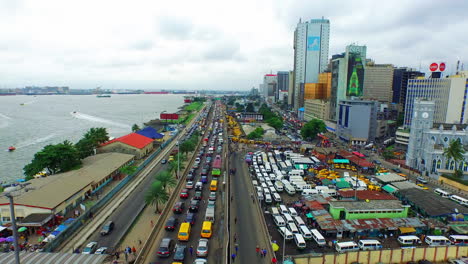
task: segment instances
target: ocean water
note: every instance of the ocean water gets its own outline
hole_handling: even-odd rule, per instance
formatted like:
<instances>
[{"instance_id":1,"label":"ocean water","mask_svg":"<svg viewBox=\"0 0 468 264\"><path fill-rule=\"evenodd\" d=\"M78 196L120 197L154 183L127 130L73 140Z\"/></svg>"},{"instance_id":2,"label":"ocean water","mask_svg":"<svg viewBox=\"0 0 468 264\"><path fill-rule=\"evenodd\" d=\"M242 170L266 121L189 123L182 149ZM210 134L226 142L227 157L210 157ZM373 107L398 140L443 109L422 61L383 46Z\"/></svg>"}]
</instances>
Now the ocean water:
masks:
<instances>
[{"instance_id":1,"label":"ocean water","mask_svg":"<svg viewBox=\"0 0 468 264\"><path fill-rule=\"evenodd\" d=\"M130 133L133 124L138 124L141 128L144 122L158 118L160 113L165 111L169 113L176 112L183 104L183 95L166 94L162 95L139 95L114 95L110 98L98 98L94 95L61 95L39 96L0 96L0 181L12 182L23 177L23 167L31 161L35 153L42 149L45 145L59 143L67 140L76 143L90 127L105 127L111 137L118 137ZM7 152L8 146L13 146L17 149L12 152Z\"/></svg>"}]
</instances>

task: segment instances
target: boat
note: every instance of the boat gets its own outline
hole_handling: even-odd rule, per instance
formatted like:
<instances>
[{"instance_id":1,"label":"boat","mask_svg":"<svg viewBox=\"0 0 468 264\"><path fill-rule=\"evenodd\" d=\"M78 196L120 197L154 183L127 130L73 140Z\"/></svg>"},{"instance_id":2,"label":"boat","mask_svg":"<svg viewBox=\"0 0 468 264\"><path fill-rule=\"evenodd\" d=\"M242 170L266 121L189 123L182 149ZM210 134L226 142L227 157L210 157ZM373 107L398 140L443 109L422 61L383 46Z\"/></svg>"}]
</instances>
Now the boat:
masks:
<instances>
[{"instance_id":1,"label":"boat","mask_svg":"<svg viewBox=\"0 0 468 264\"><path fill-rule=\"evenodd\" d=\"M101 95L97 95L96 97L101 98L110 98L111 96L112 95L104 94L99 94Z\"/></svg>"},{"instance_id":2,"label":"boat","mask_svg":"<svg viewBox=\"0 0 468 264\"><path fill-rule=\"evenodd\" d=\"M8 151L12 152L13 151L17 149L13 146L10 146L8 149Z\"/></svg>"},{"instance_id":3,"label":"boat","mask_svg":"<svg viewBox=\"0 0 468 264\"><path fill-rule=\"evenodd\" d=\"M19 105L23 106L26 104L22 103Z\"/></svg>"}]
</instances>

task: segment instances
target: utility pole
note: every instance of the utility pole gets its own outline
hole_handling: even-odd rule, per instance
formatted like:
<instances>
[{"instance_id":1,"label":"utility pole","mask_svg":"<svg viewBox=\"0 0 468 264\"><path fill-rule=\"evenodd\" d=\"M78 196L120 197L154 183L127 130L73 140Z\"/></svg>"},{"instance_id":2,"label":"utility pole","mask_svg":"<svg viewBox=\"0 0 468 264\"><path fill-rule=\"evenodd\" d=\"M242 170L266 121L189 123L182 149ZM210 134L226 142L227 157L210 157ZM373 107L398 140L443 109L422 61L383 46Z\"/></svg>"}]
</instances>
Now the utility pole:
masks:
<instances>
[{"instance_id":1,"label":"utility pole","mask_svg":"<svg viewBox=\"0 0 468 264\"><path fill-rule=\"evenodd\" d=\"M20 260L19 251L20 251L18 243L18 233L15 216L14 209L14 204L13 195L9 192L8 192L4 194L7 198L9 198L10 211L10 215L12 223L13 234L14 238L14 244L15 262L16 264L20 264Z\"/></svg>"}]
</instances>

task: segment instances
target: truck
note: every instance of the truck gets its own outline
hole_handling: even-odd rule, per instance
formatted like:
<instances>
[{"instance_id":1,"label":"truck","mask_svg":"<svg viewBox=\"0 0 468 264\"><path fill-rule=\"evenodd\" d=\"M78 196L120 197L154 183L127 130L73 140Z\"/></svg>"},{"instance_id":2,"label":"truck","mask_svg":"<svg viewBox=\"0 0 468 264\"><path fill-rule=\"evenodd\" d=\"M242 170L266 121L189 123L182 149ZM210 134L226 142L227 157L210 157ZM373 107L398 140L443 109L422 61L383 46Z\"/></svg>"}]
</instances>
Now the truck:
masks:
<instances>
[{"instance_id":1,"label":"truck","mask_svg":"<svg viewBox=\"0 0 468 264\"><path fill-rule=\"evenodd\" d=\"M206 209L205 220L205 221L209 221L213 223L215 222L215 212L213 207L210 207Z\"/></svg>"}]
</instances>

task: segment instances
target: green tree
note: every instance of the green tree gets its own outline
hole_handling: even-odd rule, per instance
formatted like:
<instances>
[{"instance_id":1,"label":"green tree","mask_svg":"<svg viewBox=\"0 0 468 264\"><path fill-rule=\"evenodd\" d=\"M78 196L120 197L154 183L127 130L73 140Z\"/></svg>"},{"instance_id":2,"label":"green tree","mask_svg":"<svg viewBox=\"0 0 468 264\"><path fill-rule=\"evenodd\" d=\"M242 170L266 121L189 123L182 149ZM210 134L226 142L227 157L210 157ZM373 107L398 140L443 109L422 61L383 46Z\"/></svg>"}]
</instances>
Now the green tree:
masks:
<instances>
[{"instance_id":1,"label":"green tree","mask_svg":"<svg viewBox=\"0 0 468 264\"><path fill-rule=\"evenodd\" d=\"M247 136L248 139L257 139L262 138L262 137L264 133L264 129L261 127L259 127L254 130L255 131L250 132Z\"/></svg>"},{"instance_id":2,"label":"green tree","mask_svg":"<svg viewBox=\"0 0 468 264\"><path fill-rule=\"evenodd\" d=\"M77 149L79 156L80 160L81 159L85 158L94 154L94 149L97 148L97 144L91 139L87 138L82 138L75 144L75 148Z\"/></svg>"},{"instance_id":3,"label":"green tree","mask_svg":"<svg viewBox=\"0 0 468 264\"><path fill-rule=\"evenodd\" d=\"M144 199L146 204L149 205L155 205L156 207L155 213L159 213L159 205L167 202L169 198L169 194L167 192L163 187L162 183L159 181L154 181L151 186L149 190L145 193Z\"/></svg>"},{"instance_id":4,"label":"green tree","mask_svg":"<svg viewBox=\"0 0 468 264\"><path fill-rule=\"evenodd\" d=\"M166 187L173 187L177 185L177 181L172 174L172 173L167 170L165 170L159 173L155 176L156 180L160 181L164 189L166 190Z\"/></svg>"},{"instance_id":5,"label":"green tree","mask_svg":"<svg viewBox=\"0 0 468 264\"><path fill-rule=\"evenodd\" d=\"M134 124L131 129L132 129L132 132L136 132L136 131L140 130L140 127L136 124Z\"/></svg>"},{"instance_id":6,"label":"green tree","mask_svg":"<svg viewBox=\"0 0 468 264\"><path fill-rule=\"evenodd\" d=\"M191 152L195 150L196 146L195 142L192 140L187 140L183 142L182 142L179 147L181 152L186 153Z\"/></svg>"},{"instance_id":7,"label":"green tree","mask_svg":"<svg viewBox=\"0 0 468 264\"><path fill-rule=\"evenodd\" d=\"M177 180L179 177L180 176L176 174L179 168L181 173L185 167L183 163L185 157L182 155L180 155L180 166L178 163L178 156L176 156L180 154L177 154L174 158L174 160L168 163L168 169L170 172L174 172L176 175Z\"/></svg>"},{"instance_id":8,"label":"green tree","mask_svg":"<svg viewBox=\"0 0 468 264\"><path fill-rule=\"evenodd\" d=\"M396 157L393 152L394 151L386 150L382 152L382 157L386 160L395 159Z\"/></svg>"},{"instance_id":9,"label":"green tree","mask_svg":"<svg viewBox=\"0 0 468 264\"><path fill-rule=\"evenodd\" d=\"M90 139L98 145L105 142L109 140L108 132L107 132L106 128L91 128L85 133L84 138L89 139Z\"/></svg>"},{"instance_id":10,"label":"green tree","mask_svg":"<svg viewBox=\"0 0 468 264\"><path fill-rule=\"evenodd\" d=\"M136 166L132 165L129 165L125 166L119 169L119 171L123 174L130 175L136 172L137 168Z\"/></svg>"},{"instance_id":11,"label":"green tree","mask_svg":"<svg viewBox=\"0 0 468 264\"><path fill-rule=\"evenodd\" d=\"M324 122L322 120L318 119L312 119L312 120L306 123L301 129L301 136L305 139L313 139L318 135L316 134L320 133L326 132L326 126Z\"/></svg>"},{"instance_id":12,"label":"green tree","mask_svg":"<svg viewBox=\"0 0 468 264\"><path fill-rule=\"evenodd\" d=\"M248 103L246 107L246 112L255 112L255 109L253 103Z\"/></svg>"},{"instance_id":13,"label":"green tree","mask_svg":"<svg viewBox=\"0 0 468 264\"><path fill-rule=\"evenodd\" d=\"M462 171L458 168L458 164L459 162L464 160L463 154L464 155L466 151L464 149L459 139L455 140L451 140L448 147L444 149L443 155L446 157L447 162L451 162L453 160L455 163L455 176L461 177L462 175Z\"/></svg>"},{"instance_id":14,"label":"green tree","mask_svg":"<svg viewBox=\"0 0 468 264\"><path fill-rule=\"evenodd\" d=\"M52 174L60 172L65 172L70 170L80 165L81 163L78 152L72 143L68 141L63 141L65 142L54 145L47 145L40 151L35 154L33 159L30 164L26 165L23 169L26 176L32 176L36 174L45 169Z\"/></svg>"},{"instance_id":15,"label":"green tree","mask_svg":"<svg viewBox=\"0 0 468 264\"><path fill-rule=\"evenodd\" d=\"M283 126L283 120L277 117L273 117L269 119L268 118L267 122L270 126L278 130L280 130Z\"/></svg>"}]
</instances>

